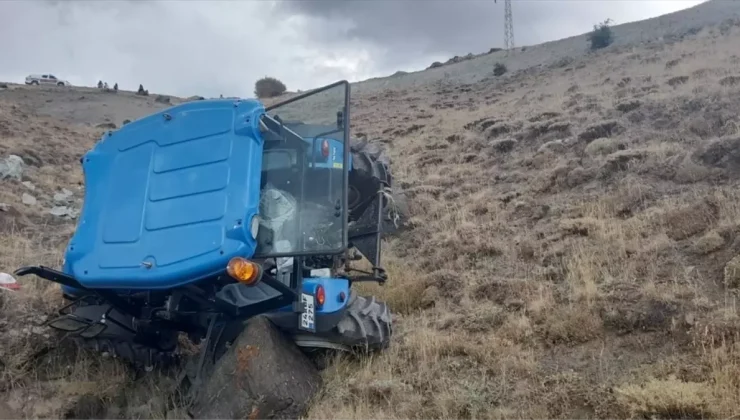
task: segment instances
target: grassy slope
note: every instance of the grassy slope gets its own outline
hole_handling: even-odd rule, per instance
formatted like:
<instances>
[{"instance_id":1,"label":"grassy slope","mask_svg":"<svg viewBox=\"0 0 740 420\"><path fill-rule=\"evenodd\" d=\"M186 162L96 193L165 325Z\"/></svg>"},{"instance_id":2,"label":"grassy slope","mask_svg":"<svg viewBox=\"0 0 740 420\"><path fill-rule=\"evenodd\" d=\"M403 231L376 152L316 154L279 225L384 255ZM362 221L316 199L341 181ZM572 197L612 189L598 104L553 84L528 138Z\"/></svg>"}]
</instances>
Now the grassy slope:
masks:
<instances>
[{"instance_id":1,"label":"grassy slope","mask_svg":"<svg viewBox=\"0 0 740 420\"><path fill-rule=\"evenodd\" d=\"M415 226L412 232L389 242L391 283L371 290L390 301L399 317L397 341L389 353L360 364L337 363L327 375L329 385L310 415L319 418L622 417L634 415L726 417L736 415L740 397L738 358L735 341L738 320L734 290L723 286L723 266L740 251L737 185L740 83L735 47L740 39L740 28L708 28L681 43L651 47L612 49L579 59L466 86L440 84L413 91L393 91L356 98L356 131L391 139L395 168L410 194Z\"/></svg>"},{"instance_id":2,"label":"grassy slope","mask_svg":"<svg viewBox=\"0 0 740 420\"><path fill-rule=\"evenodd\" d=\"M728 417L736 415L740 400L740 370L735 339L738 327L734 288L723 285L724 267L740 250L737 188L740 81L736 51L740 27L709 28L674 45L612 48L592 55L464 85L439 81L409 90L361 91L354 97L354 131L389 140L396 173L411 199L413 229L388 243L386 263L392 279L385 287L362 286L390 302L397 316L396 340L389 352L362 362L337 361L326 373L327 387L309 415L314 418L626 417L634 415ZM1 294L2 372L0 412L46 417L69 413L76 417L164 417L166 409L161 395L170 384L161 378L136 380L118 365L74 352L38 353L51 342L46 330L36 327L60 300L48 286L25 281L21 295ZM3 153L37 154L43 164L26 171L39 197L50 197L60 187L74 187L82 180L76 159L99 136L99 130L70 126L0 99ZM1 215L0 270L7 271L25 263L59 264L62 248L75 225L43 215L46 201L31 209L19 203L24 186L4 180L0 200L11 207Z\"/></svg>"}]
</instances>

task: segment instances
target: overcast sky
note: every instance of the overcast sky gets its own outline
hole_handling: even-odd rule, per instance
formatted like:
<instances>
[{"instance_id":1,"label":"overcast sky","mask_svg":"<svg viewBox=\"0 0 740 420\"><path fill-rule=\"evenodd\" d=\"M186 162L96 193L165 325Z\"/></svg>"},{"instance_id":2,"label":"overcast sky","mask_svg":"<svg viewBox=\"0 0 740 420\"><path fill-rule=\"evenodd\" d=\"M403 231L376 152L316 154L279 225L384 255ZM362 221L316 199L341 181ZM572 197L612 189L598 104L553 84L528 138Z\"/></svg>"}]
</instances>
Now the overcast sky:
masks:
<instances>
[{"instance_id":1,"label":"overcast sky","mask_svg":"<svg viewBox=\"0 0 740 420\"><path fill-rule=\"evenodd\" d=\"M29 0L0 0L0 81L21 82L27 74L50 72L75 84L93 86L100 79L134 91L140 82L152 92L189 96L252 96L255 80L268 74L284 81L290 90L307 89L342 79L353 81L391 74L399 70L412 71L425 68L432 62L471 52L478 53L503 44L503 0L359 0L230 1L222 0L199 1ZM512 0L516 46L529 45L579 34L590 30L594 24L610 18L617 24L653 17L696 5L702 0L655 1L607 0Z\"/></svg>"}]
</instances>

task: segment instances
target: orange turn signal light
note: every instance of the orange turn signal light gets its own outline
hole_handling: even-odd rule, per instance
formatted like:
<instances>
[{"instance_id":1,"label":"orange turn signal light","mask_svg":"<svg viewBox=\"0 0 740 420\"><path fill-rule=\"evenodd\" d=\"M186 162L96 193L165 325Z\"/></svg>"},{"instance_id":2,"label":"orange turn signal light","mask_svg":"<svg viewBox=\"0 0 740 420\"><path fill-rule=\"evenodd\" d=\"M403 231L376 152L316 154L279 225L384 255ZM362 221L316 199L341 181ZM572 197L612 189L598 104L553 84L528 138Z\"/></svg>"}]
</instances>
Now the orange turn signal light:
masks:
<instances>
[{"instance_id":1,"label":"orange turn signal light","mask_svg":"<svg viewBox=\"0 0 740 420\"><path fill-rule=\"evenodd\" d=\"M227 273L233 278L241 283L251 286L257 283L261 277L261 269L258 264L241 257L234 257L229 262L227 266Z\"/></svg>"}]
</instances>

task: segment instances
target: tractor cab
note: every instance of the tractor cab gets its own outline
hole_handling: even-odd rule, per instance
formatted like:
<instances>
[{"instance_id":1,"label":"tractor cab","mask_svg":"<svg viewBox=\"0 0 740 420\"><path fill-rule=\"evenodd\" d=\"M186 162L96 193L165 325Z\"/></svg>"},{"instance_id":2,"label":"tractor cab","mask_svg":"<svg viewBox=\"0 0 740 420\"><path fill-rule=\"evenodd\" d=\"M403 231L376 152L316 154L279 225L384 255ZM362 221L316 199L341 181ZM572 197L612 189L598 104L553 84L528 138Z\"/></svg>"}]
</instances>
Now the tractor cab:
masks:
<instances>
[{"instance_id":1,"label":"tractor cab","mask_svg":"<svg viewBox=\"0 0 740 420\"><path fill-rule=\"evenodd\" d=\"M261 120L262 133L264 141L260 182L260 229L257 241L256 257L269 257L323 255L340 253L346 249L347 192L349 155L345 140L348 136L348 125L345 119L348 115L347 87L342 83L317 93L311 93L267 109Z\"/></svg>"}]
</instances>

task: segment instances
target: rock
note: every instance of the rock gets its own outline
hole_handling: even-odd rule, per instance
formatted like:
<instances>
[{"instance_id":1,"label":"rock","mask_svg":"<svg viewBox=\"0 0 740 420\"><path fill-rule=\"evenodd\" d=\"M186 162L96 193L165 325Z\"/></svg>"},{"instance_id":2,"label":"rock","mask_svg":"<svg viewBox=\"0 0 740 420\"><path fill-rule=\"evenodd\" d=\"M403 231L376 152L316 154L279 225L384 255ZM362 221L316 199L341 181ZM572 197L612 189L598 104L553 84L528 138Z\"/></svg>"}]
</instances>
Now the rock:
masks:
<instances>
[{"instance_id":1,"label":"rock","mask_svg":"<svg viewBox=\"0 0 740 420\"><path fill-rule=\"evenodd\" d=\"M736 288L740 287L740 254L732 259L725 265L724 270L724 282L727 288Z\"/></svg>"},{"instance_id":2,"label":"rock","mask_svg":"<svg viewBox=\"0 0 740 420\"><path fill-rule=\"evenodd\" d=\"M23 181L22 184L24 186L28 189L32 191L34 191L36 186L29 181Z\"/></svg>"},{"instance_id":3,"label":"rock","mask_svg":"<svg viewBox=\"0 0 740 420\"><path fill-rule=\"evenodd\" d=\"M65 188L63 188L61 192L54 195L53 199L56 204L60 204L61 205L66 204L70 202L73 195L73 193L69 190Z\"/></svg>"},{"instance_id":4,"label":"rock","mask_svg":"<svg viewBox=\"0 0 740 420\"><path fill-rule=\"evenodd\" d=\"M70 207L66 206L57 206L49 210L49 214L59 217L65 217L74 218L78 215L78 211Z\"/></svg>"},{"instance_id":5,"label":"rock","mask_svg":"<svg viewBox=\"0 0 740 420\"><path fill-rule=\"evenodd\" d=\"M0 83L0 89L7 89L8 87L7 83Z\"/></svg>"},{"instance_id":6,"label":"rock","mask_svg":"<svg viewBox=\"0 0 740 420\"><path fill-rule=\"evenodd\" d=\"M104 123L103 123L96 125L96 128L109 129L116 129L117 127L115 123L110 122L106 122Z\"/></svg>"},{"instance_id":7,"label":"rock","mask_svg":"<svg viewBox=\"0 0 740 420\"><path fill-rule=\"evenodd\" d=\"M15 155L9 155L7 158L0 160L0 179L15 179L21 181L24 163L23 159L19 156Z\"/></svg>"},{"instance_id":8,"label":"rock","mask_svg":"<svg viewBox=\"0 0 740 420\"><path fill-rule=\"evenodd\" d=\"M5 212L9 211L10 207L7 203L0 203L0 212Z\"/></svg>"},{"instance_id":9,"label":"rock","mask_svg":"<svg viewBox=\"0 0 740 420\"><path fill-rule=\"evenodd\" d=\"M428 68L428 69L439 68L437 67L441 67L444 65L440 62L436 61L437 62L433 62Z\"/></svg>"},{"instance_id":10,"label":"rock","mask_svg":"<svg viewBox=\"0 0 740 420\"><path fill-rule=\"evenodd\" d=\"M170 104L171 102L170 97L162 95L158 95L155 99L155 102L159 103Z\"/></svg>"},{"instance_id":11,"label":"rock","mask_svg":"<svg viewBox=\"0 0 740 420\"><path fill-rule=\"evenodd\" d=\"M713 230L708 232L700 238L695 242L694 247L696 252L702 255L708 254L718 250L724 246L725 242L724 238L717 232L717 231Z\"/></svg>"},{"instance_id":12,"label":"rock","mask_svg":"<svg viewBox=\"0 0 740 420\"><path fill-rule=\"evenodd\" d=\"M27 193L23 193L21 199L23 204L30 206L33 206L37 204L37 199L29 194Z\"/></svg>"},{"instance_id":13,"label":"rock","mask_svg":"<svg viewBox=\"0 0 740 420\"><path fill-rule=\"evenodd\" d=\"M126 119L121 123L124 125L125 125L131 122L131 120L130 119Z\"/></svg>"},{"instance_id":14,"label":"rock","mask_svg":"<svg viewBox=\"0 0 740 420\"><path fill-rule=\"evenodd\" d=\"M497 140L491 143L492 146L496 151L504 153L513 150L513 149L517 143L516 139L511 138L505 139Z\"/></svg>"},{"instance_id":15,"label":"rock","mask_svg":"<svg viewBox=\"0 0 740 420\"><path fill-rule=\"evenodd\" d=\"M232 345L207 374L207 378L190 411L195 419L236 418L275 418L280 419L301 418L305 416L310 403L317 394L321 386L321 377L315 366L302 351L264 316L258 316L246 322L245 330L237 337Z\"/></svg>"}]
</instances>

